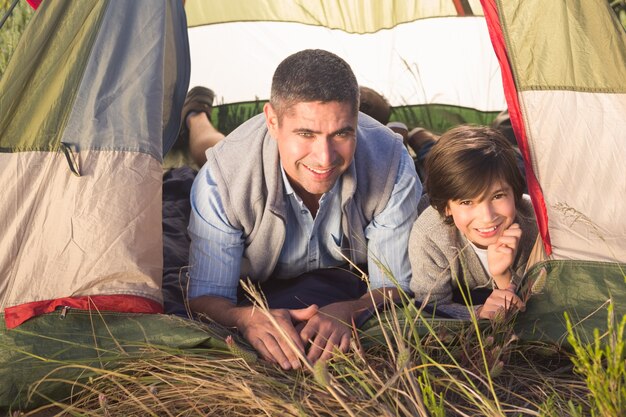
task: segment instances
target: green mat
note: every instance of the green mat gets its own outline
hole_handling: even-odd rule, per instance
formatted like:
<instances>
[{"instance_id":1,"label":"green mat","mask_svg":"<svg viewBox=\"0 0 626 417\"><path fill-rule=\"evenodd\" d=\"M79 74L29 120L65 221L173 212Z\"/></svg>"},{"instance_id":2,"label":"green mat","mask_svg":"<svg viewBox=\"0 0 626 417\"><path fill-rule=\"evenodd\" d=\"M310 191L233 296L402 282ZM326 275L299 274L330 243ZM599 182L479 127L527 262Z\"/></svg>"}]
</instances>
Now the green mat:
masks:
<instances>
[{"instance_id":1,"label":"green mat","mask_svg":"<svg viewBox=\"0 0 626 417\"><path fill-rule=\"evenodd\" d=\"M526 311L518 316L515 327L522 340L539 340L556 343L560 345L566 343L565 337L567 333L564 314L567 313L583 339L593 340L593 329L597 328L603 330L607 328L607 310L609 303L613 303L614 315L620 319L626 314L626 264L583 261L546 261L535 265L526 275L532 293L527 303Z\"/></svg>"},{"instance_id":2,"label":"green mat","mask_svg":"<svg viewBox=\"0 0 626 417\"><path fill-rule=\"evenodd\" d=\"M204 355L215 355L221 357L232 354L225 342L226 337L234 334L225 329L173 316L69 310L64 316L60 311L33 318L15 329L4 328L4 317L0 314L0 411L34 408L51 400L63 400L70 394L72 386L65 381L87 381L93 372L87 368L112 369L151 354L145 347L149 345L184 354L199 350ZM607 329L607 314L609 302L613 303L615 315L619 318L626 314L626 288L624 272L626 265L594 262L568 261L547 261L534 266L527 275L528 288L532 293L525 312L517 315L514 326L522 341L545 341L564 345L567 332L564 317L565 311L571 317L579 334L592 340L593 329ZM459 320L416 317L416 308L393 308L371 318L361 327L361 342L364 347L384 344L383 328L416 329L422 335L426 335L431 327L439 329L444 326L448 332L459 332L473 324ZM480 321L480 327L489 326L489 321ZM239 346L246 348L247 344L238 338ZM29 395L33 388L37 388L34 395Z\"/></svg>"},{"instance_id":3,"label":"green mat","mask_svg":"<svg viewBox=\"0 0 626 417\"><path fill-rule=\"evenodd\" d=\"M569 316L582 340L593 340L593 329L607 330L608 303L613 303L613 313L618 320L626 314L626 277L624 273L626 265L622 264L585 261L557 261L551 260L536 264L526 274L524 286L521 292L527 297L526 310L518 314L513 322L516 333L521 341L540 341L557 344L567 349L565 312ZM428 334L431 328L437 329L446 328L448 332L461 331L472 325L470 322L452 319L417 317L418 312L417 308L398 307L390 311L380 312L380 320L375 316L362 325L364 344L374 343L384 335L380 323L385 323L386 328L412 329L422 335ZM479 327L484 329L488 324L488 320L480 320Z\"/></svg>"},{"instance_id":4,"label":"green mat","mask_svg":"<svg viewBox=\"0 0 626 417\"><path fill-rule=\"evenodd\" d=\"M230 333L225 330L174 316L71 310L64 315L59 311L34 318L14 329L5 329L4 316L0 315L0 411L10 409L29 409L48 402L47 397L58 401L70 395L71 384L57 380L84 381L89 379L90 371L73 365L106 369L113 369L129 361L137 360L148 354L144 347L150 345L172 350L204 349L217 355L230 354L224 340ZM29 398L29 388L47 376L46 382L38 385L36 394Z\"/></svg>"}]
</instances>

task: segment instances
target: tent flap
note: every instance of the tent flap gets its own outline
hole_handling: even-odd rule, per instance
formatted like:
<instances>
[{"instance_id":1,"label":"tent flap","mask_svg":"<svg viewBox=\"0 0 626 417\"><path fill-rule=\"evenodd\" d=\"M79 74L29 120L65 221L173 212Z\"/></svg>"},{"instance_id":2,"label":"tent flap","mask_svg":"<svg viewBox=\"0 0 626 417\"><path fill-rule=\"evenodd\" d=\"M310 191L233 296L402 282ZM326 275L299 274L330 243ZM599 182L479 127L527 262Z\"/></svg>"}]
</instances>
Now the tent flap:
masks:
<instances>
[{"instance_id":1,"label":"tent flap","mask_svg":"<svg viewBox=\"0 0 626 417\"><path fill-rule=\"evenodd\" d=\"M188 40L184 8L179 0L87 1L77 2L43 2L31 20L0 82L0 180L5 186L0 210L0 310L11 308L10 317L21 317L12 324L19 324L31 313L51 311L60 299L84 300L79 307L89 308L89 297L141 297L147 313L161 305L162 250L161 213L162 154L176 138L180 120L180 109L188 88L189 72ZM133 304L100 302L100 306L125 307Z\"/></svg>"}]
</instances>

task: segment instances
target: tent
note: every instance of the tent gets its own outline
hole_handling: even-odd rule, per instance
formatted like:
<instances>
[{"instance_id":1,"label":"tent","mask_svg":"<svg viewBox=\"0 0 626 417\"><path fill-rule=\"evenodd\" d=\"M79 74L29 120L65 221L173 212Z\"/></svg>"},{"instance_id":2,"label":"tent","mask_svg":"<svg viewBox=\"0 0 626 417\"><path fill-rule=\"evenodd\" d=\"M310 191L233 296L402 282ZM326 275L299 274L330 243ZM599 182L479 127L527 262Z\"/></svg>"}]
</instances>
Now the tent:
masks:
<instances>
[{"instance_id":1,"label":"tent","mask_svg":"<svg viewBox=\"0 0 626 417\"><path fill-rule=\"evenodd\" d=\"M172 2L138 2L126 3L88 1L78 4L45 2L32 20L3 77L0 90L1 180L6 185L0 219L0 304L7 326L14 327L30 317L52 311L60 305L89 310L89 304L120 311L159 312L161 307L160 280L162 266L161 251L161 155L175 138L179 124L179 109L186 93L189 65L183 9Z\"/></svg>"},{"instance_id":2,"label":"tent","mask_svg":"<svg viewBox=\"0 0 626 417\"><path fill-rule=\"evenodd\" d=\"M626 34L609 5L602 1L541 2L537 1L512 2L482 1L492 41L503 72L503 82L512 124L525 160L527 183L533 202L547 261L537 264L528 274L534 290L526 312L519 321L519 329L538 338L560 341L564 334L563 314L567 313L584 332L607 326L607 304L612 303L619 318L626 313L626 211L622 196L626 190L626 170L621 162L626 155L625 119L623 115L626 110Z\"/></svg>"},{"instance_id":3,"label":"tent","mask_svg":"<svg viewBox=\"0 0 626 417\"><path fill-rule=\"evenodd\" d=\"M162 312L161 278L162 274L161 191L163 149L168 149L176 138L180 120L180 110L188 87L189 61L184 11L180 1L109 1L90 0L77 2L44 1L29 23L0 82L0 180L4 184L0 210L0 414L8 405L26 406L26 388L59 364L58 360L99 357L112 335L120 341L141 337L149 326L129 328L133 314ZM115 312L106 326L81 323L81 312ZM165 325L159 332L148 332L155 343L170 336ZM43 366L33 357L55 357L56 365ZM158 320L162 316L142 314L136 320ZM91 338L85 349L79 347L84 337ZM34 405L43 398L38 397L28 404ZM184 336L174 343L187 343ZM121 317L118 328L115 317ZM60 346L53 341L64 340Z\"/></svg>"},{"instance_id":4,"label":"tent","mask_svg":"<svg viewBox=\"0 0 626 417\"><path fill-rule=\"evenodd\" d=\"M488 124L506 107L499 66L490 41L486 23L479 3L445 1L427 2L377 1L259 1L252 3L240 0L231 2L188 0L186 4L192 65L190 86L203 85L215 90L218 110L213 122L226 133L260 109L258 102L268 101L272 74L279 62L289 54L305 48L321 48L337 53L351 65L360 84L381 93L393 107L392 120L400 120L411 126L421 126L440 133L459 123Z\"/></svg>"},{"instance_id":5,"label":"tent","mask_svg":"<svg viewBox=\"0 0 626 417\"><path fill-rule=\"evenodd\" d=\"M220 336L186 320L157 314L161 311L160 283L162 270L161 196L161 157L174 141L179 123L179 110L189 85L204 84L218 91L218 126L226 131L227 123L245 118L267 97L268 70L295 48L318 46L345 52L361 83L381 91L396 109L392 117L414 125L424 124L438 131L458 122L486 122L507 105L525 159L530 191L540 226L545 258L527 273L534 293L518 323L525 337L558 340L563 333L563 312L585 319L583 330L606 325L606 302L614 299L617 313L625 314L626 211L622 202L626 189L624 132L626 107L626 35L605 0L556 2L484 0L480 1L341 1L321 0L244 2L186 0L187 19L179 0L43 2L31 21L0 83L0 179L6 188L0 206L0 306L3 325L0 329L0 410L13 404L33 406L42 397L27 397L27 386L72 357L106 366L101 357L111 345L129 343L128 352L136 352L138 341L185 347L220 343ZM435 42L433 27L458 22L460 32L448 44L472 52L462 60L439 47L440 58L421 58L419 45ZM443 84L440 91L431 91L433 72L461 68L459 85ZM462 42L478 27L492 42L473 49ZM198 50L205 50L208 62L190 76L189 44L194 67ZM59 398L58 386L39 387L40 393ZM196 31L211 33L204 41L196 39Z\"/></svg>"}]
</instances>

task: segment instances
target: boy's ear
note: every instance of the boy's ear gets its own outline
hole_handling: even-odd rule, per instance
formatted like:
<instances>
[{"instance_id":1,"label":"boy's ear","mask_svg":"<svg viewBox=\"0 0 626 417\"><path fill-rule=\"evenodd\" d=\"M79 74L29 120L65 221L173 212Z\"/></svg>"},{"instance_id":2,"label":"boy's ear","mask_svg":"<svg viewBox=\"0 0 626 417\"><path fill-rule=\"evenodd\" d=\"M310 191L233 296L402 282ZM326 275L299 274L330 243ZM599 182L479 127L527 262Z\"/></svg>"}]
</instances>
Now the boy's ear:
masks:
<instances>
[{"instance_id":1,"label":"boy's ear","mask_svg":"<svg viewBox=\"0 0 626 417\"><path fill-rule=\"evenodd\" d=\"M449 203L447 203L445 208L444 211L445 215L447 216L451 216L451 212L449 208Z\"/></svg>"}]
</instances>

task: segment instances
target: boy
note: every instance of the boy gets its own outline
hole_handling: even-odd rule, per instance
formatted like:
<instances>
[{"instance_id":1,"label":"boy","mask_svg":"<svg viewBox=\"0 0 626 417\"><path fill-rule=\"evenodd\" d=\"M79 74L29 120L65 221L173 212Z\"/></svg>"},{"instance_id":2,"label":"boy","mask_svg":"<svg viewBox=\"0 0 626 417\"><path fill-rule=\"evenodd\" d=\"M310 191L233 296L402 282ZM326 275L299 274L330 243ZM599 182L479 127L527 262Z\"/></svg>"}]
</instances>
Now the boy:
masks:
<instances>
[{"instance_id":1,"label":"boy","mask_svg":"<svg viewBox=\"0 0 626 417\"><path fill-rule=\"evenodd\" d=\"M524 180L518 168L514 149L499 131L488 127L472 126L460 126L445 133L432 148L426 160L426 189L431 205L418 218L414 224L409 241L409 255L412 271L410 287L418 301L435 305L438 315L468 320L472 316L460 291L469 292L476 316L493 319L499 310L513 307L523 310L524 304L515 292L537 236L537 228L529 196L523 196Z\"/></svg>"}]
</instances>

